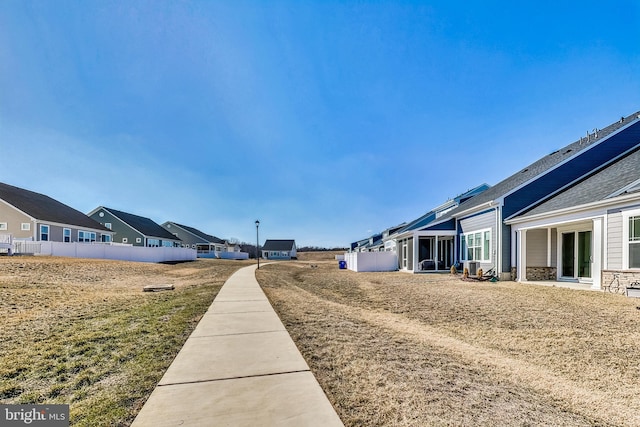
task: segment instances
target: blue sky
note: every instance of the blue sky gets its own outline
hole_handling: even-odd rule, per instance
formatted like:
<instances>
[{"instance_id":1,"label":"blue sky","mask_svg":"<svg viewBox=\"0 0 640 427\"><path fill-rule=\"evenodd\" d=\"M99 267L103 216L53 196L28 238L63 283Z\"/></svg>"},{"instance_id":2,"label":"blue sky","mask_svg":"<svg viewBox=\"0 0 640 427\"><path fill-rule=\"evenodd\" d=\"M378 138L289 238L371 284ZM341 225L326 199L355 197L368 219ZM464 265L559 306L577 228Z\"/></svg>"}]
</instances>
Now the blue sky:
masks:
<instances>
[{"instance_id":1,"label":"blue sky","mask_svg":"<svg viewBox=\"0 0 640 427\"><path fill-rule=\"evenodd\" d=\"M261 219L260 238L294 238L299 245L341 246L419 216L454 196L484 182L494 184L546 154L640 109L640 1L427 1L423 2L253 1L44 1L4 0L0 2L0 181L48 195L86 213L100 204L151 218L160 223L169 220L190 225L220 237L255 242L255 219Z\"/></svg>"}]
</instances>

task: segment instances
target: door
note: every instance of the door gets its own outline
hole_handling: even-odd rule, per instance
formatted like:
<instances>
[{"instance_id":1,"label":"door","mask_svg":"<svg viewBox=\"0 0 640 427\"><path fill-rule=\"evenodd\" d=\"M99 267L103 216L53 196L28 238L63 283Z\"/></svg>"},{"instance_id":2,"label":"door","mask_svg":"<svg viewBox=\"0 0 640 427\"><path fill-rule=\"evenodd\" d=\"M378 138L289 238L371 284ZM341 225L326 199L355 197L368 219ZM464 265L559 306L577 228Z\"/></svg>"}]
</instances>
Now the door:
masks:
<instances>
[{"instance_id":1,"label":"door","mask_svg":"<svg viewBox=\"0 0 640 427\"><path fill-rule=\"evenodd\" d=\"M449 269L453 262L453 238L444 238L441 240L439 240L438 265L438 269Z\"/></svg>"},{"instance_id":2,"label":"door","mask_svg":"<svg viewBox=\"0 0 640 427\"><path fill-rule=\"evenodd\" d=\"M578 264L578 278L591 278L592 247L591 240L592 242L592 232L590 231L578 232L578 254L577 258Z\"/></svg>"},{"instance_id":3,"label":"door","mask_svg":"<svg viewBox=\"0 0 640 427\"><path fill-rule=\"evenodd\" d=\"M575 260L575 232L562 233L562 277L568 277L575 278L575 272L574 268Z\"/></svg>"},{"instance_id":4,"label":"door","mask_svg":"<svg viewBox=\"0 0 640 427\"><path fill-rule=\"evenodd\" d=\"M592 231L587 231L562 233L561 264L562 269L561 276L567 278L591 278L592 248Z\"/></svg>"}]
</instances>

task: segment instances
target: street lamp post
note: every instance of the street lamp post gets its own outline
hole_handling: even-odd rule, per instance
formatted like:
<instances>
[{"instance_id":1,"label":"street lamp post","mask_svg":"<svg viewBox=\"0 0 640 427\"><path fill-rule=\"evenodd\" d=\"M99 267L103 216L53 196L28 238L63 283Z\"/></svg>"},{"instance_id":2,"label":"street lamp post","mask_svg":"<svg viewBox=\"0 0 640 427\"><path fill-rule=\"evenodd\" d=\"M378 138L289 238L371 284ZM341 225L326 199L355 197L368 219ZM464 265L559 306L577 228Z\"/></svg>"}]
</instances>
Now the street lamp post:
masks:
<instances>
[{"instance_id":1,"label":"street lamp post","mask_svg":"<svg viewBox=\"0 0 640 427\"><path fill-rule=\"evenodd\" d=\"M255 221L256 229L256 243L257 241L256 248L257 268L258 269L260 268L260 264L259 259L260 259L259 252L259 236L258 231L260 223L259 219Z\"/></svg>"}]
</instances>

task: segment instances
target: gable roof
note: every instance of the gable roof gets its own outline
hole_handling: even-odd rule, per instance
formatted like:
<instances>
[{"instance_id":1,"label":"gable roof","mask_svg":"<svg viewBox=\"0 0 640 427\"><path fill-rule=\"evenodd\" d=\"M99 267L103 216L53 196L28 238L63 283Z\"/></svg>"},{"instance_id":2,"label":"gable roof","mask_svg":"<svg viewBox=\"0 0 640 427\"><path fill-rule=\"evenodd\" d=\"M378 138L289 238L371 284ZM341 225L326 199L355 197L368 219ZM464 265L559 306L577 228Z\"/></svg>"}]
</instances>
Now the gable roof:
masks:
<instances>
[{"instance_id":1,"label":"gable roof","mask_svg":"<svg viewBox=\"0 0 640 427\"><path fill-rule=\"evenodd\" d=\"M137 231L148 237L159 238L169 240L182 241L178 237L172 234L158 224L148 218L102 206L94 210L94 212L103 209L107 211Z\"/></svg>"},{"instance_id":2,"label":"gable roof","mask_svg":"<svg viewBox=\"0 0 640 427\"><path fill-rule=\"evenodd\" d=\"M426 226L441 216L445 215L450 210L454 209L461 203L473 198L486 191L491 187L488 184L484 183L459 195L454 198L449 200L418 218L408 224L403 228L397 231L397 234L402 234L408 231L416 230Z\"/></svg>"},{"instance_id":3,"label":"gable roof","mask_svg":"<svg viewBox=\"0 0 640 427\"><path fill-rule=\"evenodd\" d=\"M637 149L611 164L595 172L578 183L516 218L522 218L552 212L557 210L569 208L609 199L626 194L640 193L640 144Z\"/></svg>"},{"instance_id":4,"label":"gable roof","mask_svg":"<svg viewBox=\"0 0 640 427\"><path fill-rule=\"evenodd\" d=\"M195 228L170 221L166 223L172 224L183 229L188 232L202 239L207 242L211 243L226 244L226 241L217 237L207 234Z\"/></svg>"},{"instance_id":5,"label":"gable roof","mask_svg":"<svg viewBox=\"0 0 640 427\"><path fill-rule=\"evenodd\" d=\"M493 186L484 192L461 204L441 219L445 220L454 217L465 211L471 210L506 196L516 189L548 172L564 162L593 146L607 139L618 131L637 122L640 117L640 111L629 116L622 118L618 121L585 137L566 146L540 159Z\"/></svg>"},{"instance_id":6,"label":"gable roof","mask_svg":"<svg viewBox=\"0 0 640 427\"><path fill-rule=\"evenodd\" d=\"M288 251L292 250L295 246L295 240L274 240L270 239L265 241L265 243L261 249L263 250L284 251Z\"/></svg>"},{"instance_id":7,"label":"gable roof","mask_svg":"<svg viewBox=\"0 0 640 427\"><path fill-rule=\"evenodd\" d=\"M64 204L48 196L21 188L2 183L0 183L0 198L14 207L35 219L44 222L49 222L80 227L112 233L111 231L83 213Z\"/></svg>"}]
</instances>

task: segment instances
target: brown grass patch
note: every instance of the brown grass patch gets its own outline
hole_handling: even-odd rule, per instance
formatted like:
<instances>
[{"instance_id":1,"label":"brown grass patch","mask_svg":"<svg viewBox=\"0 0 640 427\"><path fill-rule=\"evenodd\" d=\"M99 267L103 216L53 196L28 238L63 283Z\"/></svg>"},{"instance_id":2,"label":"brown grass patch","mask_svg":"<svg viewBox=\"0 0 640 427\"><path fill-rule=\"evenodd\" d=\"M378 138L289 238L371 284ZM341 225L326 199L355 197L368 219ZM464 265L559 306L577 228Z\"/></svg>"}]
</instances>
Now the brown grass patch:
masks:
<instances>
[{"instance_id":1,"label":"brown grass patch","mask_svg":"<svg viewBox=\"0 0 640 427\"><path fill-rule=\"evenodd\" d=\"M640 335L638 301L615 295L504 282L493 283L465 282L447 275L413 275L402 273L357 273L338 269L337 263L325 262L312 269L302 263L268 265L258 272L258 279L327 394L346 425L640 425L640 397L637 392Z\"/></svg>"},{"instance_id":2,"label":"brown grass patch","mask_svg":"<svg viewBox=\"0 0 640 427\"><path fill-rule=\"evenodd\" d=\"M116 427L129 425L225 281L235 270L251 262L215 260L201 260L173 265L48 257L1 257L0 262L0 321L4 327L0 330L0 403L70 403L71 424L81 426L111 425ZM152 293L141 291L147 284L174 284L175 291Z\"/></svg>"}]
</instances>

